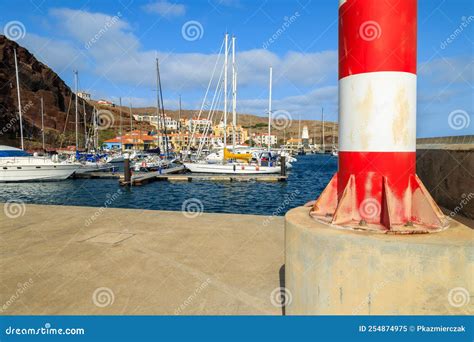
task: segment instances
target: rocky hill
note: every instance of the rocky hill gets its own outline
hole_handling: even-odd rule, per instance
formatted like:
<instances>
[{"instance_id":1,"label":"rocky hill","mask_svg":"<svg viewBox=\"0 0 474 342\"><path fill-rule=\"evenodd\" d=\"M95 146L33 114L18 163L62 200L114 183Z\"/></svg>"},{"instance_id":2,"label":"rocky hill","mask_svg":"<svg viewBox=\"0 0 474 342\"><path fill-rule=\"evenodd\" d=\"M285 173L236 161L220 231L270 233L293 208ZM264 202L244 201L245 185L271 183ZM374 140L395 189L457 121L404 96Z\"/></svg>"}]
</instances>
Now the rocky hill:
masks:
<instances>
[{"instance_id":1,"label":"rocky hill","mask_svg":"<svg viewBox=\"0 0 474 342\"><path fill-rule=\"evenodd\" d=\"M26 49L0 34L0 144L20 146L19 132L17 91L15 71L14 50L16 48L18 63L25 144L25 146L30 149L38 147L41 140L41 111L40 102L42 97L44 102L44 120L46 141L49 146L54 147L64 146L73 143L75 122L74 94L61 78L51 69L39 61ZM92 106L80 100L78 110L80 119L79 124L83 125L83 114L85 108L87 120L91 120Z\"/></svg>"}]
</instances>

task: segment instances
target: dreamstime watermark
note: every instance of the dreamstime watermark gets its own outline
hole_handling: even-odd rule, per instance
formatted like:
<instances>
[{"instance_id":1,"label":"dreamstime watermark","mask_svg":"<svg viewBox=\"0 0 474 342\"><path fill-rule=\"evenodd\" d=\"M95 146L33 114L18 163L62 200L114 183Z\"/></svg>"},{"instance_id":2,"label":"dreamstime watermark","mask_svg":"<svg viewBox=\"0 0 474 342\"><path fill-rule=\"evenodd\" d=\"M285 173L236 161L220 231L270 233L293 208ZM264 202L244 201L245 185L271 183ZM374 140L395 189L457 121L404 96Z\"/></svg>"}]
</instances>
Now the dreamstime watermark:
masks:
<instances>
[{"instance_id":1,"label":"dreamstime watermark","mask_svg":"<svg viewBox=\"0 0 474 342\"><path fill-rule=\"evenodd\" d=\"M14 199L12 200L8 200L8 201L4 203L4 213L8 218L15 219L24 216L26 211L26 207L25 203L21 200L18 200Z\"/></svg>"},{"instance_id":2,"label":"dreamstime watermark","mask_svg":"<svg viewBox=\"0 0 474 342\"><path fill-rule=\"evenodd\" d=\"M34 282L32 278L29 279L29 280L23 283L19 283L17 284L17 288L15 292L0 308L0 313L2 313L6 311L14 302L20 298L21 294L23 294L28 288L32 286Z\"/></svg>"},{"instance_id":3,"label":"dreamstime watermark","mask_svg":"<svg viewBox=\"0 0 474 342\"><path fill-rule=\"evenodd\" d=\"M45 323L43 327L36 328L26 327L28 328L21 327L23 328L9 326L9 327L5 329L5 334L8 335L85 335L85 328L53 328L50 323Z\"/></svg>"},{"instance_id":4,"label":"dreamstime watermark","mask_svg":"<svg viewBox=\"0 0 474 342\"><path fill-rule=\"evenodd\" d=\"M9 39L13 41L16 41L25 37L26 33L26 29L23 23L19 21L9 21L9 22L5 24L3 31L5 36Z\"/></svg>"},{"instance_id":5,"label":"dreamstime watermark","mask_svg":"<svg viewBox=\"0 0 474 342\"><path fill-rule=\"evenodd\" d=\"M22 115L25 115L29 110L29 109L33 107L33 103L30 99L27 104L22 107Z\"/></svg>"},{"instance_id":6,"label":"dreamstime watermark","mask_svg":"<svg viewBox=\"0 0 474 342\"><path fill-rule=\"evenodd\" d=\"M19 115L17 115L13 117L0 129L0 136L4 135L6 133L15 125L16 125L19 120ZM22 115L25 115L32 106L33 108L33 103L30 99L27 104L22 107Z\"/></svg>"},{"instance_id":7,"label":"dreamstime watermark","mask_svg":"<svg viewBox=\"0 0 474 342\"><path fill-rule=\"evenodd\" d=\"M181 304L174 310L175 315L180 315L184 309L190 305L194 300L203 290L207 288L211 281L211 280L212 279L208 278L203 282L202 282L186 300Z\"/></svg>"},{"instance_id":8,"label":"dreamstime watermark","mask_svg":"<svg viewBox=\"0 0 474 342\"><path fill-rule=\"evenodd\" d=\"M121 12L119 10L115 16L107 18L107 19L103 27L84 45L87 50L91 48L95 43L99 41L102 36L113 26L117 23L122 16Z\"/></svg>"},{"instance_id":9,"label":"dreamstime watermark","mask_svg":"<svg viewBox=\"0 0 474 342\"><path fill-rule=\"evenodd\" d=\"M460 130L469 127L470 123L470 118L469 114L465 111L460 109L459 109L452 111L448 116L448 123L451 128L455 130Z\"/></svg>"},{"instance_id":10,"label":"dreamstime watermark","mask_svg":"<svg viewBox=\"0 0 474 342\"><path fill-rule=\"evenodd\" d=\"M107 199L104 202L103 206L102 206L96 211L95 211L93 215L86 219L85 223L84 223L86 227L90 226L102 213L120 197L123 193L122 189L118 189L117 191L112 194L108 194L106 195Z\"/></svg>"},{"instance_id":11,"label":"dreamstime watermark","mask_svg":"<svg viewBox=\"0 0 474 342\"><path fill-rule=\"evenodd\" d=\"M463 210L463 209L474 197L474 193L470 192L467 196L464 192L462 195L462 199L458 205L450 212L450 216L453 217Z\"/></svg>"},{"instance_id":12,"label":"dreamstime watermark","mask_svg":"<svg viewBox=\"0 0 474 342\"><path fill-rule=\"evenodd\" d=\"M379 216L380 216L381 210L381 206L379 202L376 199L372 198L365 198L361 203L359 207L359 212L362 218L367 219L373 219Z\"/></svg>"},{"instance_id":13,"label":"dreamstime watermark","mask_svg":"<svg viewBox=\"0 0 474 342\"><path fill-rule=\"evenodd\" d=\"M293 15L289 16L290 17L286 16L282 19L284 20L282 25L262 44L263 49L268 49L268 47L278 40L280 36L284 34L287 29L300 17L300 14L297 10Z\"/></svg>"},{"instance_id":14,"label":"dreamstime watermark","mask_svg":"<svg viewBox=\"0 0 474 342\"><path fill-rule=\"evenodd\" d=\"M19 121L18 117L15 116L10 119L5 126L4 125L0 131L0 136L1 136L6 133Z\"/></svg>"},{"instance_id":15,"label":"dreamstime watermark","mask_svg":"<svg viewBox=\"0 0 474 342\"><path fill-rule=\"evenodd\" d=\"M448 294L448 301L451 306L458 308L467 305L470 301L470 296L469 291L465 288L461 287L457 287L451 289Z\"/></svg>"},{"instance_id":16,"label":"dreamstime watermark","mask_svg":"<svg viewBox=\"0 0 474 342\"><path fill-rule=\"evenodd\" d=\"M359 34L361 38L362 39L366 41L372 41L378 39L382 34L382 30L378 22L374 21L364 21L359 28Z\"/></svg>"},{"instance_id":17,"label":"dreamstime watermark","mask_svg":"<svg viewBox=\"0 0 474 342\"><path fill-rule=\"evenodd\" d=\"M467 17L463 16L462 18L461 16L461 23L445 40L440 43L440 48L444 50L447 46L453 42L459 35L461 35L465 28L467 28L472 21L474 20L474 16L470 15L472 16Z\"/></svg>"},{"instance_id":18,"label":"dreamstime watermark","mask_svg":"<svg viewBox=\"0 0 474 342\"><path fill-rule=\"evenodd\" d=\"M181 29L182 38L188 41L194 41L198 40L202 38L204 34L204 29L202 25L199 21L193 20L184 23Z\"/></svg>"},{"instance_id":19,"label":"dreamstime watermark","mask_svg":"<svg viewBox=\"0 0 474 342\"><path fill-rule=\"evenodd\" d=\"M113 304L115 299L115 297L114 293L110 288L106 287L98 287L93 293L92 297L92 301L96 306L101 308L109 306Z\"/></svg>"},{"instance_id":20,"label":"dreamstime watermark","mask_svg":"<svg viewBox=\"0 0 474 342\"><path fill-rule=\"evenodd\" d=\"M278 110L272 113L272 127L276 129L277 130L284 130L288 128L291 124L292 122L292 118L291 114L287 111L283 110Z\"/></svg>"},{"instance_id":21,"label":"dreamstime watermark","mask_svg":"<svg viewBox=\"0 0 474 342\"><path fill-rule=\"evenodd\" d=\"M184 201L182 204L181 210L184 216L188 218L194 218L199 216L203 214L204 208L203 202L196 198L192 198Z\"/></svg>"},{"instance_id":22,"label":"dreamstime watermark","mask_svg":"<svg viewBox=\"0 0 474 342\"><path fill-rule=\"evenodd\" d=\"M283 213L284 210L300 195L300 191L299 190L295 190L295 191L285 196L285 198L278 208L274 211L273 211L272 215L268 217L264 220L263 225L266 226L270 224L275 218L276 217Z\"/></svg>"},{"instance_id":23,"label":"dreamstime watermark","mask_svg":"<svg viewBox=\"0 0 474 342\"><path fill-rule=\"evenodd\" d=\"M114 124L115 118L112 112L108 110L103 109L99 109L97 113L97 119L98 129L101 130L105 130L111 128Z\"/></svg>"},{"instance_id":24,"label":"dreamstime watermark","mask_svg":"<svg viewBox=\"0 0 474 342\"><path fill-rule=\"evenodd\" d=\"M270 300L273 306L280 308L285 307L291 304L293 299L293 297L291 291L285 287L277 287L271 292L270 296Z\"/></svg>"}]
</instances>

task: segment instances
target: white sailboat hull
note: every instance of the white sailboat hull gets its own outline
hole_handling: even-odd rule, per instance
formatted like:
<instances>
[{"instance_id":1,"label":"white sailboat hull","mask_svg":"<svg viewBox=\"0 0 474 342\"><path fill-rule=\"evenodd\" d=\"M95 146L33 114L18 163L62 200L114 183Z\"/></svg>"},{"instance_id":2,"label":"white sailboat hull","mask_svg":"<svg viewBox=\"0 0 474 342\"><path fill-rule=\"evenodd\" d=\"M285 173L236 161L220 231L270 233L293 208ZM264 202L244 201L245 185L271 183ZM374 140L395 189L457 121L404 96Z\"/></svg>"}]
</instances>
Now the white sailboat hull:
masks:
<instances>
[{"instance_id":1,"label":"white sailboat hull","mask_svg":"<svg viewBox=\"0 0 474 342\"><path fill-rule=\"evenodd\" d=\"M79 165L72 163L55 163L46 158L13 158L15 159L4 160L0 160L0 182L17 182L40 181L57 181L66 179L69 177L78 169Z\"/></svg>"},{"instance_id":2,"label":"white sailboat hull","mask_svg":"<svg viewBox=\"0 0 474 342\"><path fill-rule=\"evenodd\" d=\"M259 166L255 165L235 164L218 164L196 163L184 163L184 166L190 171L196 173L202 173L225 174L269 174L280 173L281 169L280 166Z\"/></svg>"},{"instance_id":3,"label":"white sailboat hull","mask_svg":"<svg viewBox=\"0 0 474 342\"><path fill-rule=\"evenodd\" d=\"M109 171L114 168L114 166L108 163L97 163L91 162L93 163L87 163L80 166L75 173L78 174L82 174L90 172L104 172Z\"/></svg>"}]
</instances>

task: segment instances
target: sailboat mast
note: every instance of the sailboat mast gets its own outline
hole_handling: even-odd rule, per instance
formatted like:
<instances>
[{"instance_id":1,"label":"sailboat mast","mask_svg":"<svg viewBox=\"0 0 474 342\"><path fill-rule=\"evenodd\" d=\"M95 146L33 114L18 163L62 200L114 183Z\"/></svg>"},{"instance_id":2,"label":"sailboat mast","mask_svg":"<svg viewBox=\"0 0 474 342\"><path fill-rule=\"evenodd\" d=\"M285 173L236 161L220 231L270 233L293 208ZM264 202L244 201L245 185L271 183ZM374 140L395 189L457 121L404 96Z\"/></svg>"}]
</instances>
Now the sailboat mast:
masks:
<instances>
[{"instance_id":1,"label":"sailboat mast","mask_svg":"<svg viewBox=\"0 0 474 342\"><path fill-rule=\"evenodd\" d=\"M301 132L301 114L299 114L298 129L298 139L302 139Z\"/></svg>"},{"instance_id":2,"label":"sailboat mast","mask_svg":"<svg viewBox=\"0 0 474 342\"><path fill-rule=\"evenodd\" d=\"M130 121L130 131L133 132L133 119L132 110L132 106L131 101L129 105Z\"/></svg>"},{"instance_id":3,"label":"sailboat mast","mask_svg":"<svg viewBox=\"0 0 474 342\"><path fill-rule=\"evenodd\" d=\"M236 38L232 36L232 135L233 149L235 152L236 136L236 84L236 76L235 55L235 44Z\"/></svg>"},{"instance_id":4,"label":"sailboat mast","mask_svg":"<svg viewBox=\"0 0 474 342\"><path fill-rule=\"evenodd\" d=\"M267 142L268 150L269 152L271 148L271 131L272 111L272 67L270 67L269 72L269 94L268 113L268 138Z\"/></svg>"},{"instance_id":5,"label":"sailboat mast","mask_svg":"<svg viewBox=\"0 0 474 342\"><path fill-rule=\"evenodd\" d=\"M43 151L45 151L45 144L44 127L44 110L43 97L41 97L41 125L42 139L42 143Z\"/></svg>"},{"instance_id":6,"label":"sailboat mast","mask_svg":"<svg viewBox=\"0 0 474 342\"><path fill-rule=\"evenodd\" d=\"M325 126L324 117L324 110L323 106L321 111L322 119L322 152L325 153L325 136L324 131L325 127L323 126Z\"/></svg>"},{"instance_id":7,"label":"sailboat mast","mask_svg":"<svg viewBox=\"0 0 474 342\"><path fill-rule=\"evenodd\" d=\"M93 123L94 135L94 139L93 143L94 145L94 149L97 153L98 141L98 135L97 118L97 110L94 106L93 111Z\"/></svg>"},{"instance_id":8,"label":"sailboat mast","mask_svg":"<svg viewBox=\"0 0 474 342\"><path fill-rule=\"evenodd\" d=\"M74 70L75 89L75 140L76 152L78 149L78 145L79 147L78 140L78 99L77 95L78 91L78 74L77 69L75 72Z\"/></svg>"},{"instance_id":9,"label":"sailboat mast","mask_svg":"<svg viewBox=\"0 0 474 342\"><path fill-rule=\"evenodd\" d=\"M224 150L227 146L227 86L228 80L227 82L228 70L228 35L226 32L225 37L225 50L224 71Z\"/></svg>"},{"instance_id":10,"label":"sailboat mast","mask_svg":"<svg viewBox=\"0 0 474 342\"><path fill-rule=\"evenodd\" d=\"M121 148L122 152L124 150L123 141L123 137L122 120L122 106L121 97L119 97L119 109L120 125L119 123L120 137Z\"/></svg>"},{"instance_id":11,"label":"sailboat mast","mask_svg":"<svg viewBox=\"0 0 474 342\"><path fill-rule=\"evenodd\" d=\"M158 137L159 140L159 137L161 126L160 104L159 89L158 70L158 58L156 58L156 92L157 96L156 103L157 109L156 113L157 117ZM165 147L163 145L163 141L160 142L162 143L161 147Z\"/></svg>"},{"instance_id":12,"label":"sailboat mast","mask_svg":"<svg viewBox=\"0 0 474 342\"><path fill-rule=\"evenodd\" d=\"M249 128L248 132L250 133L248 133L249 139L249 146L252 147L252 134L251 130L252 126L252 116L250 116L249 121Z\"/></svg>"},{"instance_id":13,"label":"sailboat mast","mask_svg":"<svg viewBox=\"0 0 474 342\"><path fill-rule=\"evenodd\" d=\"M179 105L178 120L177 124L178 134L178 141L181 146L183 145L181 139L181 112L182 108L181 99L181 95L179 95Z\"/></svg>"},{"instance_id":14,"label":"sailboat mast","mask_svg":"<svg viewBox=\"0 0 474 342\"><path fill-rule=\"evenodd\" d=\"M87 127L86 111L85 106L85 101L83 98L83 109L84 127L84 146L87 151L88 149L88 144Z\"/></svg>"},{"instance_id":15,"label":"sailboat mast","mask_svg":"<svg viewBox=\"0 0 474 342\"><path fill-rule=\"evenodd\" d=\"M20 133L21 141L21 148L23 151L24 147L23 131L22 118L22 110L21 103L20 92L19 75L17 58L16 49L14 49L14 53L15 65L16 73L17 93L18 100L19 116Z\"/></svg>"},{"instance_id":16,"label":"sailboat mast","mask_svg":"<svg viewBox=\"0 0 474 342\"><path fill-rule=\"evenodd\" d=\"M156 59L157 65L157 79L158 83L159 97L160 101L157 102L161 103L161 114L163 126L164 136L165 149L166 153L166 157L169 157L169 148L166 123L165 113L164 109L164 105L162 89L160 73L159 66L159 62L158 58Z\"/></svg>"}]
</instances>

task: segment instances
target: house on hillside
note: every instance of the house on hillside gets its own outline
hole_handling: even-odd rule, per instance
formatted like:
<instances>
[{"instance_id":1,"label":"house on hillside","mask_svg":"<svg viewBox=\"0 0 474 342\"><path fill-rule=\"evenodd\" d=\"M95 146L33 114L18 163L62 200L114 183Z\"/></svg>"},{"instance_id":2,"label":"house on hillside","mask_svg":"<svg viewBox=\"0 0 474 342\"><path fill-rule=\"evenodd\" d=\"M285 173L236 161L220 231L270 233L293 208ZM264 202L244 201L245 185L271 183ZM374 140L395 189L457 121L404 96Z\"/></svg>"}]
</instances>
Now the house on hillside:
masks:
<instances>
[{"instance_id":1,"label":"house on hillside","mask_svg":"<svg viewBox=\"0 0 474 342\"><path fill-rule=\"evenodd\" d=\"M91 99L91 94L89 93L87 93L83 91L79 91L77 94L78 97L83 99L87 101L90 101Z\"/></svg>"},{"instance_id":2,"label":"house on hillside","mask_svg":"<svg viewBox=\"0 0 474 342\"><path fill-rule=\"evenodd\" d=\"M101 99L102 100L97 101L98 105L104 106L115 107L115 104L109 101Z\"/></svg>"},{"instance_id":3,"label":"house on hillside","mask_svg":"<svg viewBox=\"0 0 474 342\"><path fill-rule=\"evenodd\" d=\"M129 132L123 135L104 141L102 145L103 149L108 150L147 150L154 147L158 146L158 138L156 135L152 135L146 131L134 130L133 132Z\"/></svg>"}]
</instances>

